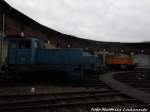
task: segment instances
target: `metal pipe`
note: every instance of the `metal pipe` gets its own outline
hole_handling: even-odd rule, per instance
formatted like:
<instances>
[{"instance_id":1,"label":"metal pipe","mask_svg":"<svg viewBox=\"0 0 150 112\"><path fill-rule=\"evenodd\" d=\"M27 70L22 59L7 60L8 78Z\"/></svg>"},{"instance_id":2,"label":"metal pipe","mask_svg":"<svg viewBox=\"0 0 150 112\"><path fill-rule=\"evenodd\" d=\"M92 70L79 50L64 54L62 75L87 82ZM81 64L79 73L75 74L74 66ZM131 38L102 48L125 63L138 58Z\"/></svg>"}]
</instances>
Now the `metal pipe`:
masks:
<instances>
[{"instance_id":1,"label":"metal pipe","mask_svg":"<svg viewBox=\"0 0 150 112\"><path fill-rule=\"evenodd\" d=\"M3 60L4 54L4 44L5 30L5 13L3 13L2 16L2 33L1 46L1 65L3 63L4 59Z\"/></svg>"},{"instance_id":2,"label":"metal pipe","mask_svg":"<svg viewBox=\"0 0 150 112\"><path fill-rule=\"evenodd\" d=\"M5 33L5 13L3 13L2 18L3 18L2 23L3 24L2 27L2 39L4 39Z\"/></svg>"},{"instance_id":3,"label":"metal pipe","mask_svg":"<svg viewBox=\"0 0 150 112\"><path fill-rule=\"evenodd\" d=\"M4 58L6 55L6 51L4 50L7 50L3 48L5 48L4 44L5 46L4 42L6 41L4 41L5 35L5 30L6 18L6 14L13 8L9 7L8 9L3 12L2 17L2 33L1 46L1 58L0 56L1 60L1 63L2 65L5 60Z\"/></svg>"}]
</instances>

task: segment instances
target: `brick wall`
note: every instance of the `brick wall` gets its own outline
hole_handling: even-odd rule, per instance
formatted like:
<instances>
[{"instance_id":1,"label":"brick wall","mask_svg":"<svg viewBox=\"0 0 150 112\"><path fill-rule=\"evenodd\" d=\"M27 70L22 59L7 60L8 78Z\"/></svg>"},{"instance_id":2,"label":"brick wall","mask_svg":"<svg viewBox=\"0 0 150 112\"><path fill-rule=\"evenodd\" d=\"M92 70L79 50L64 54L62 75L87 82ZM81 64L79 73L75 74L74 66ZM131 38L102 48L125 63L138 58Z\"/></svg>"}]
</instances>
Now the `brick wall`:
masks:
<instances>
[{"instance_id":1,"label":"brick wall","mask_svg":"<svg viewBox=\"0 0 150 112\"><path fill-rule=\"evenodd\" d=\"M17 17L12 17L8 15L5 18L5 30L6 36L13 35L21 35L21 32L24 32L24 35L28 37L28 36L31 37L35 36L36 37L41 37L42 40L47 41L49 40L52 45L55 46L59 48L67 48L69 44L71 47L82 48L88 48L93 51L97 51L105 49L108 51L113 52L120 52L121 49L124 49L125 52L139 52L141 51L139 50L143 48L138 48L139 49L132 47L133 48L123 47L118 47L120 48L114 47L107 47L107 45L100 47L97 46L97 48L94 44L90 44L90 45L86 43L81 39L82 40L78 39L70 38L66 36L60 35L62 34L57 34L52 32L46 33L47 32L40 30L42 29L37 28L34 26L28 23L28 24L26 23L22 20ZM0 30L2 33L2 15L0 15ZM144 49L146 54L147 53L150 54L150 49L148 48L149 49Z\"/></svg>"}]
</instances>

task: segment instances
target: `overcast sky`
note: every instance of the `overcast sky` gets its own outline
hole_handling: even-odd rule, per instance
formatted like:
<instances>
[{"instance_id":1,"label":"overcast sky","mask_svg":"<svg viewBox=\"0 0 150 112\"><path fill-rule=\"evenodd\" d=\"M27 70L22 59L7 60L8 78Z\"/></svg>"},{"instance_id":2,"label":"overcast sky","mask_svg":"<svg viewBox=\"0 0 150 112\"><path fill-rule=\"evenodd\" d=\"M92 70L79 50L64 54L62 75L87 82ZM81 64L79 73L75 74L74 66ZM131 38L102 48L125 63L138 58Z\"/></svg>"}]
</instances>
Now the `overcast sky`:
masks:
<instances>
[{"instance_id":1,"label":"overcast sky","mask_svg":"<svg viewBox=\"0 0 150 112\"><path fill-rule=\"evenodd\" d=\"M81 38L85 38L102 41L110 41L131 42L150 41L150 0L6 0L9 4L18 10L35 20L42 24L60 32L77 36Z\"/></svg>"}]
</instances>

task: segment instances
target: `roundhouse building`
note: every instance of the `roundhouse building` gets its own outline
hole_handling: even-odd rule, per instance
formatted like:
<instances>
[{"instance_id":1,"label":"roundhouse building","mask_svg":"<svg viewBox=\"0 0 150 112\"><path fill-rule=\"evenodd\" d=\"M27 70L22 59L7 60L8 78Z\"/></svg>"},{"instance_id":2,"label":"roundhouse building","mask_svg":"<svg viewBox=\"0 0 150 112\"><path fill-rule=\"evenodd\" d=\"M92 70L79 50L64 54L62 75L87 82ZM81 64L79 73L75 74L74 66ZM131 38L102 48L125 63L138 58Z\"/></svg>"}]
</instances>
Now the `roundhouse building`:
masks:
<instances>
[{"instance_id":1,"label":"roundhouse building","mask_svg":"<svg viewBox=\"0 0 150 112\"><path fill-rule=\"evenodd\" d=\"M9 36L18 36L30 37L34 36L41 39L47 43L48 43L48 47L53 48L53 47L60 48L65 48L69 47L82 48L87 49L94 52L109 52L118 53L137 54L141 54L139 53L146 54L150 54L150 44L149 42L137 43L127 43L111 42L107 42L90 40L77 37L64 34L63 34L59 32L42 25L39 23L28 17L22 13L12 7L6 2L3 0L1 0L0 3L0 36L1 38L5 36L6 39L8 35Z\"/></svg>"}]
</instances>

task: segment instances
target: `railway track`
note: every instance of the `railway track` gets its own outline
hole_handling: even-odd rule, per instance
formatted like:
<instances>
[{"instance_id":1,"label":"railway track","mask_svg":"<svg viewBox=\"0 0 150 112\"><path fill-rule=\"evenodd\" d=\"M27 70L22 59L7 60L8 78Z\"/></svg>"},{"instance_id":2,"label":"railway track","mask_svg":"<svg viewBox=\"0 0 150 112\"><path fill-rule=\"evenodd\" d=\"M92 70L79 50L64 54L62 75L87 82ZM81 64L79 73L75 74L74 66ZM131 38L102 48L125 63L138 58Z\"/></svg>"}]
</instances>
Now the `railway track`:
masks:
<instances>
[{"instance_id":1,"label":"railway track","mask_svg":"<svg viewBox=\"0 0 150 112\"><path fill-rule=\"evenodd\" d=\"M123 83L125 83L125 84L135 88L139 90L140 90L150 93L150 79L148 79L144 78L144 72L142 71L138 71L140 72L135 72L135 74L132 73L134 72L129 72L125 74L120 75L116 75L115 78ZM126 77L124 76L127 75Z\"/></svg>"},{"instance_id":2,"label":"railway track","mask_svg":"<svg viewBox=\"0 0 150 112\"><path fill-rule=\"evenodd\" d=\"M115 89L116 90L120 91L120 92L129 96L133 98L137 99L137 101L140 101L149 106L147 106L148 111L147 109L148 112L150 108L149 104L150 106L150 94L148 93L150 89L149 79L148 79L143 78L142 80L141 75L142 77L144 76L143 73L145 72L141 71L131 71L129 72L120 72L108 74L105 74L108 76L103 76L101 77L102 81L109 85L111 87ZM140 78L138 77L139 75L140 73Z\"/></svg>"},{"instance_id":3,"label":"railway track","mask_svg":"<svg viewBox=\"0 0 150 112\"><path fill-rule=\"evenodd\" d=\"M31 111L34 112L58 112L62 111L67 112L86 112L95 111L92 109L107 109L111 108L115 109L117 108L122 110L124 108L143 108L148 109L150 105L143 102L134 98L133 98L111 88L98 79L91 78L90 80L85 80L84 82L76 84L73 83L68 85L74 88L80 88L78 87L87 88L92 88L91 90L73 91L54 93L40 93L26 94L6 95L1 95L0 98L0 111L5 112L27 112ZM60 85L63 87L63 86L67 86L65 83L64 85Z\"/></svg>"},{"instance_id":4,"label":"railway track","mask_svg":"<svg viewBox=\"0 0 150 112\"><path fill-rule=\"evenodd\" d=\"M87 109L91 107L97 106L102 107L107 107L112 106L112 107L116 106L121 108L126 107L138 105L141 105L141 103L134 99L126 96L117 92L108 92L96 91L92 93L88 92L69 93L63 93L63 95L58 94L58 93L50 97L51 96L48 96L44 98L39 98L36 96L36 100L32 98L35 97L35 95L31 96L30 95L30 99L26 99L26 97L21 95L19 99L17 95L17 98L14 97L12 98L16 100L12 102L10 102L0 103L0 111L20 111L25 110L23 111L32 110L47 109L51 110L52 109L57 108L61 109L59 111L63 108L65 108L76 107L77 109L85 106L88 107ZM43 95L37 95L40 97ZM87 111L89 110L84 110Z\"/></svg>"},{"instance_id":5,"label":"railway track","mask_svg":"<svg viewBox=\"0 0 150 112\"><path fill-rule=\"evenodd\" d=\"M117 92L103 91L84 92L82 91L83 92L62 93L64 94L58 93L56 93L51 96L50 95L46 95L48 96L44 98L38 98L42 96L43 95L35 95L31 96L30 94L30 99L26 99L27 96L21 95L20 94L19 99L17 95L17 98L13 97L13 99L15 99L15 101L11 102L0 103L0 110L2 111L7 110L15 110L15 111L19 109L34 109L49 108L62 107L79 106L81 107L82 106L96 105L100 104L104 106L109 105L113 105L122 103L127 104L127 103L131 105L132 103L138 104L135 99L133 99L129 97L123 95ZM35 98L33 100L33 97L37 97ZM17 100L16 102L16 98Z\"/></svg>"}]
</instances>

